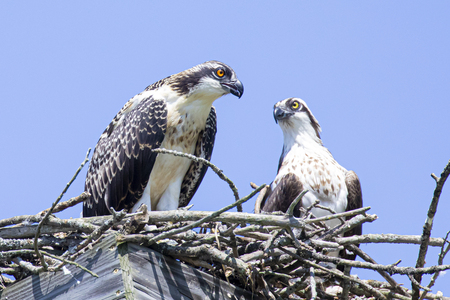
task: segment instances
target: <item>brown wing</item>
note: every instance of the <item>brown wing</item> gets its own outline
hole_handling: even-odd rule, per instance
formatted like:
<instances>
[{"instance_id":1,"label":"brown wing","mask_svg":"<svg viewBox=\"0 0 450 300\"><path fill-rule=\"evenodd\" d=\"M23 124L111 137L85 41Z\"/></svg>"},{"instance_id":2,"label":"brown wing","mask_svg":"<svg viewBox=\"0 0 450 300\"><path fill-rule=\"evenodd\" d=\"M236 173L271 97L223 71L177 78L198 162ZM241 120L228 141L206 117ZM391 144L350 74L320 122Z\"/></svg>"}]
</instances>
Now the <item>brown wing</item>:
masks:
<instances>
[{"instance_id":1,"label":"brown wing","mask_svg":"<svg viewBox=\"0 0 450 300\"><path fill-rule=\"evenodd\" d=\"M362 195L360 182L358 177L354 171L348 171L346 175L345 181L347 188L348 192L347 201L347 207L346 211L357 209L362 207L363 205ZM345 233L344 236L361 235L362 233L362 226L359 226Z\"/></svg>"},{"instance_id":2,"label":"brown wing","mask_svg":"<svg viewBox=\"0 0 450 300\"><path fill-rule=\"evenodd\" d=\"M270 212L279 211L286 212L290 205L295 199L303 190L303 186L298 177L294 174L287 174L282 178L278 184L270 194L263 201L261 205L264 212ZM300 208L302 204L300 200L294 209L294 216L299 218L300 214Z\"/></svg>"},{"instance_id":3,"label":"brown wing","mask_svg":"<svg viewBox=\"0 0 450 300\"><path fill-rule=\"evenodd\" d=\"M167 125L167 109L165 101L149 98L142 100L140 104L126 115L124 120L118 125L111 123L99 140L93 154L85 182L85 190L92 195L83 205L83 217L110 214L109 207L113 207L115 210L130 209L141 197L146 186L157 155L150 151L159 147L163 140ZM119 121L115 118L113 122Z\"/></svg>"},{"instance_id":4,"label":"brown wing","mask_svg":"<svg viewBox=\"0 0 450 300\"><path fill-rule=\"evenodd\" d=\"M354 171L348 171L346 175L345 181L347 188L348 192L347 201L347 207L346 211L357 209L362 207L363 205L362 195L360 182L358 177ZM362 224L361 226L356 227L351 230L344 233L344 237L356 235L362 235ZM344 249L345 250L340 251L340 256L347 259L354 260L356 257L356 255L351 253ZM343 266L338 266L338 269L343 270ZM347 220L351 218L353 217L347 217ZM357 246L359 247L359 243Z\"/></svg>"},{"instance_id":5,"label":"brown wing","mask_svg":"<svg viewBox=\"0 0 450 300\"><path fill-rule=\"evenodd\" d=\"M208 166L200 162L195 162L193 160L182 182L179 200L179 207L183 207L188 205L203 179L206 173ZM203 158L209 161L211 160L215 139L216 131L217 131L216 118L217 118L215 108L212 106L206 123L205 129L199 134L199 136L194 154L195 156Z\"/></svg>"}]
</instances>

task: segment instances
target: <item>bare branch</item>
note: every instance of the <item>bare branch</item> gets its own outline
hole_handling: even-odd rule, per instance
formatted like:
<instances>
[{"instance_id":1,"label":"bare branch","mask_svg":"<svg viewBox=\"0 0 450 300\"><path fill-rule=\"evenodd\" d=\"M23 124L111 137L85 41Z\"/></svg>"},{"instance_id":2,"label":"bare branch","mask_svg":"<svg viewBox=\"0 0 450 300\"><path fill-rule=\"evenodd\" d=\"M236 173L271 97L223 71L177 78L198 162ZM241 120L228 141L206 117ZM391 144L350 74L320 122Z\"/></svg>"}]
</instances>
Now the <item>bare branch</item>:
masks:
<instances>
[{"instance_id":1,"label":"bare branch","mask_svg":"<svg viewBox=\"0 0 450 300\"><path fill-rule=\"evenodd\" d=\"M153 238L149 242L149 244L153 243L157 241L178 233L194 228L202 224L210 221L224 212L229 210L238 205L240 205L250 199L263 188L267 185L263 184L258 188L245 197L207 216L193 223L188 225L181 228L174 229L167 232L161 234Z\"/></svg>"},{"instance_id":2,"label":"bare branch","mask_svg":"<svg viewBox=\"0 0 450 300\"><path fill-rule=\"evenodd\" d=\"M373 295L381 299L387 300L387 298L381 293L377 290L371 287L371 286L360 280L343 274L339 271L338 270L328 269L310 261L305 259L290 251L285 249L282 247L280 247L281 250L301 261L306 264L317 269L320 269L334 275L335 276L339 278L359 283L363 288Z\"/></svg>"},{"instance_id":3,"label":"bare branch","mask_svg":"<svg viewBox=\"0 0 450 300\"><path fill-rule=\"evenodd\" d=\"M444 239L445 241L442 245L438 260L438 265L442 265L443 263L444 258L446 255L450 250L450 242L448 239L450 232L449 230L446 235ZM436 280L440 274L439 270L438 272L434 273L431 279L429 284L428 284L427 288L431 288L434 284ZM422 296L419 298L422 300L426 295L426 293L422 293ZM445 243L447 243L447 247L445 247Z\"/></svg>"},{"instance_id":4,"label":"bare branch","mask_svg":"<svg viewBox=\"0 0 450 300\"><path fill-rule=\"evenodd\" d=\"M261 191L257 198L255 202L254 212L257 214L261 213L261 205L262 201L264 198L267 192L270 188L270 186L265 186ZM255 189L258 187L255 187L253 185L251 186Z\"/></svg>"},{"instance_id":5,"label":"bare branch","mask_svg":"<svg viewBox=\"0 0 450 300\"><path fill-rule=\"evenodd\" d=\"M404 235L390 234L365 234L363 235L357 235L349 237L336 237L335 240L338 243L342 245L354 244L371 243L387 243L410 244L421 244L421 236ZM429 246L435 246L440 247L444 245L444 239L440 238L431 238L430 241Z\"/></svg>"},{"instance_id":6,"label":"bare branch","mask_svg":"<svg viewBox=\"0 0 450 300\"><path fill-rule=\"evenodd\" d=\"M38 246L38 238L39 238L42 225L43 225L52 213L54 209L68 189L75 179L88 160L88 158L89 154L91 150L90 147L87 152L86 156L84 160L79 167L72 178L67 184L59 196L53 204L51 208L47 211L44 217L39 223L38 227L37 227L35 236L34 241L34 249L37 255L41 262L41 264L44 270L47 270L48 267L44 259L44 258L40 252Z\"/></svg>"},{"instance_id":7,"label":"bare branch","mask_svg":"<svg viewBox=\"0 0 450 300\"><path fill-rule=\"evenodd\" d=\"M197 157L193 155L185 153L172 150L168 150L163 148L159 148L157 149L153 149L152 151L157 153L166 154L170 154L176 156L184 157L192 160L196 162L200 162L206 165L212 169L221 179L228 183L229 186L233 192L236 202L240 199L237 187L235 185L223 172L223 171L209 161L203 158ZM242 207L243 206L239 205L237 206L238 212L242 212Z\"/></svg>"},{"instance_id":8,"label":"bare branch","mask_svg":"<svg viewBox=\"0 0 450 300\"><path fill-rule=\"evenodd\" d=\"M425 223L423 227L422 240L419 250L418 258L416 264L416 268L420 268L424 266L430 237L431 235L431 231L439 200L444 184L450 173L450 161L449 161L441 174L440 178L436 180L436 176L432 177L437 181L436 186L432 200L427 214L427 218ZM419 287L415 284L413 284L413 300L419 299ZM422 277L419 273L414 278L420 285Z\"/></svg>"},{"instance_id":9,"label":"bare branch","mask_svg":"<svg viewBox=\"0 0 450 300\"><path fill-rule=\"evenodd\" d=\"M304 190L298 195L290 205L286 213L289 216L293 216L293 212L296 205L300 202L303 197L308 191L309 190Z\"/></svg>"}]
</instances>

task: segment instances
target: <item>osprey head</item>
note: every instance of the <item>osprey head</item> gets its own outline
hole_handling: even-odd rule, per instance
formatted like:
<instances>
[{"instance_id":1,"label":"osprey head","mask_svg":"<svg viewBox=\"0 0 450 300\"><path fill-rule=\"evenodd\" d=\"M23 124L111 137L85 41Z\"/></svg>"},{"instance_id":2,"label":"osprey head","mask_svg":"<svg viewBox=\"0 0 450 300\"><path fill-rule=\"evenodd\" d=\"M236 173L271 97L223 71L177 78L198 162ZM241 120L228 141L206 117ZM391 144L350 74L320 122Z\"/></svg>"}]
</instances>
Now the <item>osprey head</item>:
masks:
<instances>
[{"instance_id":1,"label":"osprey head","mask_svg":"<svg viewBox=\"0 0 450 300\"><path fill-rule=\"evenodd\" d=\"M320 134L321 130L320 126L318 122L306 104L302 99L298 98L287 98L275 104L273 114L274 114L275 122L279 124L285 134L287 133L295 135L301 132L305 132L320 139Z\"/></svg>"},{"instance_id":2,"label":"osprey head","mask_svg":"<svg viewBox=\"0 0 450 300\"><path fill-rule=\"evenodd\" d=\"M242 84L231 67L223 63L216 61L209 61L193 67L177 74L173 75L169 78L169 83L171 87L181 95L186 95L189 97L193 95L206 97L216 99L222 96L230 93L240 98L242 96L244 89Z\"/></svg>"}]
</instances>

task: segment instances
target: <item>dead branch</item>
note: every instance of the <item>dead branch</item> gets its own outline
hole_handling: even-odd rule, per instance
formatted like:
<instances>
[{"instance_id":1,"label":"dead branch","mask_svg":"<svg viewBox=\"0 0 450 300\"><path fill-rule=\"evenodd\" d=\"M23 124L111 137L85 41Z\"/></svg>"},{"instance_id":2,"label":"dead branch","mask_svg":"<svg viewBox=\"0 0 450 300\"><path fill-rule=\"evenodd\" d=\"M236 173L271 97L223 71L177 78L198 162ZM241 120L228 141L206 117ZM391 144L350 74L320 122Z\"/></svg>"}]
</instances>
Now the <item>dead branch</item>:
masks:
<instances>
[{"instance_id":1,"label":"dead branch","mask_svg":"<svg viewBox=\"0 0 450 300\"><path fill-rule=\"evenodd\" d=\"M153 238L149 243L153 243L157 241L165 238L171 235L185 231L196 227L202 224L210 221L224 212L229 210L249 200L250 199L263 188L267 185L264 184L262 185L247 196L239 200L234 203L227 206L199 220L198 221L188 225L181 228L171 230Z\"/></svg>"},{"instance_id":2,"label":"dead branch","mask_svg":"<svg viewBox=\"0 0 450 300\"><path fill-rule=\"evenodd\" d=\"M87 272L86 268L77 264L74 259L92 247L104 237L111 234L115 235L118 243L134 243L146 246L198 268L268 299L332 299L338 297L342 299L373 299L411 299L414 292L398 284L390 275L399 274L410 277L413 285L425 290L431 289L441 271L450 269L450 265L443 265L444 258L450 250L448 235L444 238L428 238L428 246L441 247L438 263L427 268L400 266L401 260L389 265L377 264L370 255L355 245L367 243L380 243L387 247L390 243L421 244L423 235L369 234L342 238L342 233L360 224L374 221L378 216L367 214L369 207L337 214L332 211L326 216L315 218L311 213L312 208L320 206L318 202L305 209L301 207L302 217L296 218L289 213L259 214L227 211L251 198L260 190L260 195L269 187L261 185L249 195L215 212L179 210L171 211L148 211L144 209L132 214L127 214L123 211L107 216L63 220L51 215L51 208L31 216L20 216L0 221L0 252L0 290L11 284L12 280L4 280L2 274L12 275L18 280L30 274L36 274L46 271L60 271L68 264L73 264ZM344 266L344 271L354 267L378 271L387 282L360 279L349 275L347 270L343 273L336 269L337 265ZM336 252L345 248L360 256L364 261L354 261L326 255L330 251ZM83 195L55 205L53 212L64 209L75 203L82 202ZM415 278L416 274L434 274L429 285L424 287ZM420 299L433 299L450 300L439 293L423 292ZM337 218L341 220L341 224L333 229L322 222ZM35 250L37 247L47 265L45 269ZM43 223L44 214L49 214L39 233L37 223Z\"/></svg>"},{"instance_id":3,"label":"dead branch","mask_svg":"<svg viewBox=\"0 0 450 300\"><path fill-rule=\"evenodd\" d=\"M404 235L390 234L363 234L365 235L346 237L339 237L335 238L336 242L342 245L354 244L373 243L387 243L410 244L421 244L421 236ZM443 247L445 240L441 238L430 238L429 246Z\"/></svg>"},{"instance_id":4,"label":"dead branch","mask_svg":"<svg viewBox=\"0 0 450 300\"><path fill-rule=\"evenodd\" d=\"M34 249L37 255L41 262L42 267L43 267L46 271L48 267L45 261L43 256L40 252L38 246L38 239L40 235L41 228L46 221L52 213L54 209L68 189L86 163L87 163L89 154L91 150L90 147L87 152L86 156L84 160L79 167L72 178L67 184L59 196L53 204L51 208L47 211L45 215L39 223L37 227L36 232L34 239Z\"/></svg>"},{"instance_id":5,"label":"dead branch","mask_svg":"<svg viewBox=\"0 0 450 300\"><path fill-rule=\"evenodd\" d=\"M436 181L436 186L430 206L427 214L427 218L423 227L422 240L419 250L418 258L416 264L416 268L420 268L424 266L430 237L433 223L442 189L450 173L450 161L449 161L441 174L441 178L437 178L433 173L432 176ZM418 285L413 283L413 300L419 299L419 295L420 291ZM417 274L414 278L420 285L422 277L421 274Z\"/></svg>"},{"instance_id":6,"label":"dead branch","mask_svg":"<svg viewBox=\"0 0 450 300\"><path fill-rule=\"evenodd\" d=\"M192 160L196 162L200 162L206 165L212 169L219 177L220 178L226 182L227 182L234 195L236 202L240 199L237 187L235 185L223 172L222 170L213 164L209 161L205 159L189 154L172 150L168 150L163 148L159 148L157 149L153 149L152 151L157 153L166 154L170 154L176 156L184 157ZM242 207L240 204L237 206L238 212L242 212Z\"/></svg>"},{"instance_id":7,"label":"dead branch","mask_svg":"<svg viewBox=\"0 0 450 300\"><path fill-rule=\"evenodd\" d=\"M6 219L0 220L0 227L4 227L6 226L24 223L37 223L41 221L45 215L50 209L50 208L35 215L25 215L13 217ZM89 197L89 193L83 192L83 193L64 202L58 203L53 210L53 214L59 212L69 207L71 207L85 200Z\"/></svg>"}]
</instances>

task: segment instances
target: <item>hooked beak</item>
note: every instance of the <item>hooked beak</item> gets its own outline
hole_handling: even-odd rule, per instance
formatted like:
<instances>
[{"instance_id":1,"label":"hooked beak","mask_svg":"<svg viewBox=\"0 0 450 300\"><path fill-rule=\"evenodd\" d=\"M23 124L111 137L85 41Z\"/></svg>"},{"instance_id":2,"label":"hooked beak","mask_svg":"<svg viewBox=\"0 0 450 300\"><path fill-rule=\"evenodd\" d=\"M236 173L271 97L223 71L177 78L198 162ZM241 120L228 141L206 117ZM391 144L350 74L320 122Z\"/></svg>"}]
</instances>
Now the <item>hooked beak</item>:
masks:
<instances>
[{"instance_id":1,"label":"hooked beak","mask_svg":"<svg viewBox=\"0 0 450 300\"><path fill-rule=\"evenodd\" d=\"M274 110L273 114L274 116L275 122L278 123L278 121L282 120L291 116L294 113L288 112L279 107L275 107Z\"/></svg>"},{"instance_id":2,"label":"hooked beak","mask_svg":"<svg viewBox=\"0 0 450 300\"><path fill-rule=\"evenodd\" d=\"M222 83L223 86L226 86L230 93L238 97L239 99L243 95L244 89L244 88L241 82L237 79L235 80L237 81L226 83Z\"/></svg>"}]
</instances>

